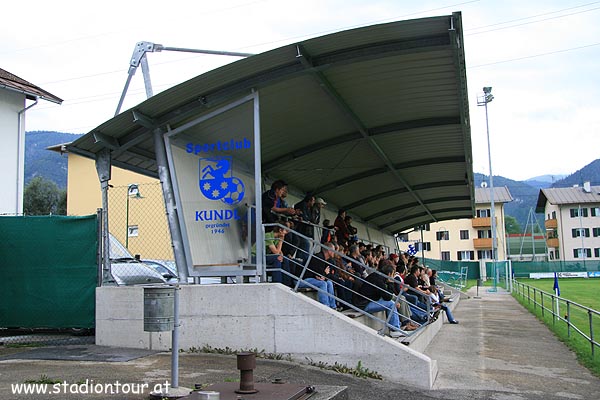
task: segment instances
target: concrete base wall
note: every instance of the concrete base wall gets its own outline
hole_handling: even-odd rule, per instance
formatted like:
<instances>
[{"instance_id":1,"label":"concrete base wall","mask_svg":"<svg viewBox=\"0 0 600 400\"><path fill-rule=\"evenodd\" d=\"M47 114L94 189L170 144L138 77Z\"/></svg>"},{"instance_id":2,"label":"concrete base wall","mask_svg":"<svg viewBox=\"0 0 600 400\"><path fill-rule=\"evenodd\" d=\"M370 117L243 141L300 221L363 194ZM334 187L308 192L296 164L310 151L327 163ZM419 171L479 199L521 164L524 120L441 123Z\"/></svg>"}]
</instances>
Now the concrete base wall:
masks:
<instances>
[{"instance_id":1,"label":"concrete base wall","mask_svg":"<svg viewBox=\"0 0 600 400\"><path fill-rule=\"evenodd\" d=\"M360 360L363 367L378 372L386 379L427 389L431 388L437 374L437 362L389 337L380 336L373 330L349 318L279 284L246 284L242 285L193 285L181 287L179 299L180 321L181 326L179 339L180 349L199 348L208 345L216 348L249 349L254 348L270 353L290 354L297 361L306 363L306 358L331 364L338 363L354 368ZM96 345L165 350L171 348L171 332L151 333L143 331L143 287L100 287L96 293Z\"/></svg>"}]
</instances>

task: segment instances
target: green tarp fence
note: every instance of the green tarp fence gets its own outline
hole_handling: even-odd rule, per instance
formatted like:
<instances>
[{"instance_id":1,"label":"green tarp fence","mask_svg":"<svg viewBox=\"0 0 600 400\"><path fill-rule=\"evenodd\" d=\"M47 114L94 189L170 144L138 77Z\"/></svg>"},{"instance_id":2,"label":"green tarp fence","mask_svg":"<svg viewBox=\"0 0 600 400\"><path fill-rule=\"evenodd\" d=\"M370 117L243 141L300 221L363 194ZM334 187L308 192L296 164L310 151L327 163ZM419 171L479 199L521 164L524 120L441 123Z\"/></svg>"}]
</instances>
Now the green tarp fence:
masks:
<instances>
[{"instance_id":1,"label":"green tarp fence","mask_svg":"<svg viewBox=\"0 0 600 400\"><path fill-rule=\"evenodd\" d=\"M0 216L0 327L39 328L94 328L95 292L97 280L97 215L80 217L52 216Z\"/></svg>"},{"instance_id":2,"label":"green tarp fence","mask_svg":"<svg viewBox=\"0 0 600 400\"><path fill-rule=\"evenodd\" d=\"M437 270L442 278L444 278L444 272L449 272L460 273L463 267L467 267L467 279L478 279L480 275L479 266L479 262L469 261L442 261L434 259L425 259L424 264L428 267L432 269Z\"/></svg>"},{"instance_id":3,"label":"green tarp fence","mask_svg":"<svg viewBox=\"0 0 600 400\"><path fill-rule=\"evenodd\" d=\"M585 260L548 261L513 261L511 262L515 277L529 277L529 273L554 272L589 272L600 271L600 261L596 260ZM480 269L479 262L475 261L442 261L434 259L425 259L424 264L433 269L440 271L440 277L444 279L451 276L447 273L460 273L463 267L467 267L467 279L480 279ZM492 279L492 271L493 263L486 259L485 264L487 277ZM499 268L504 268L504 261L499 261Z\"/></svg>"}]
</instances>

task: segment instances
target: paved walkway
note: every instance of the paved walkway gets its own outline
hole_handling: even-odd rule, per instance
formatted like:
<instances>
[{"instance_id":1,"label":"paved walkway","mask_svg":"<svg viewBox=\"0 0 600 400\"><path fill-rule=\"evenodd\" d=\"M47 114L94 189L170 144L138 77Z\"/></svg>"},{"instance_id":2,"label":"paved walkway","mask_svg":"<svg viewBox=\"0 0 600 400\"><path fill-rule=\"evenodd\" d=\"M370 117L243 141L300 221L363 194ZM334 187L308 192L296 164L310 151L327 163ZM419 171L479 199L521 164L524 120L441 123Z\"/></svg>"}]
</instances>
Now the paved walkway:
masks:
<instances>
[{"instance_id":1,"label":"paved walkway","mask_svg":"<svg viewBox=\"0 0 600 400\"><path fill-rule=\"evenodd\" d=\"M452 326L446 322L425 353L438 361L439 373L433 391L419 390L390 382L359 378L286 361L258 360L254 375L256 382L270 382L277 378L293 384L348 386L348 398L352 400L417 400L440 399L458 400L479 399L507 400L600 399L600 381L578 364L573 353L555 338L550 331L506 293L481 293L481 299L472 298L458 302L454 314L461 324ZM44 377L78 383L89 380L95 383L160 383L170 379L170 354L139 350L109 348L91 345L26 349L0 347L0 399L45 399L50 398L81 399L147 399L144 395L130 393L126 395L12 395L10 385ZM182 354L180 358L180 384L191 388L196 383L204 384L234 381L239 378L235 357L206 354Z\"/></svg>"},{"instance_id":2,"label":"paved walkway","mask_svg":"<svg viewBox=\"0 0 600 400\"><path fill-rule=\"evenodd\" d=\"M476 287L469 291L470 299L462 300L453 315L461 322L458 326L445 324L425 353L438 361L439 371L434 390L460 398L478 398L469 396L474 392L488 391L489 399L600 399L600 379L593 376L577 362L575 354L557 339L547 328L505 291L490 293L483 288L479 290L480 299L474 298Z\"/></svg>"}]
</instances>

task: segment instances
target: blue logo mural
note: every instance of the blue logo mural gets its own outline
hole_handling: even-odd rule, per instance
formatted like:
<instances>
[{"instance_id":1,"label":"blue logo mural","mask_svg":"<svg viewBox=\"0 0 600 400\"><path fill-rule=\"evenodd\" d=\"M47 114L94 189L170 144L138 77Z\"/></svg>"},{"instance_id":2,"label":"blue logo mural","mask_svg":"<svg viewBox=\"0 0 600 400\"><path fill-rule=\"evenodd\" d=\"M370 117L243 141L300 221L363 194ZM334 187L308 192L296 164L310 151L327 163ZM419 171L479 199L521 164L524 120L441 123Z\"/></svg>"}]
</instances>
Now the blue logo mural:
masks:
<instances>
[{"instance_id":1,"label":"blue logo mural","mask_svg":"<svg viewBox=\"0 0 600 400\"><path fill-rule=\"evenodd\" d=\"M232 175L232 160L230 156L221 157L201 158L199 166L200 174L199 184L201 193L209 200L219 200L227 204L232 205L239 203L244 198L245 188L242 180Z\"/></svg>"}]
</instances>

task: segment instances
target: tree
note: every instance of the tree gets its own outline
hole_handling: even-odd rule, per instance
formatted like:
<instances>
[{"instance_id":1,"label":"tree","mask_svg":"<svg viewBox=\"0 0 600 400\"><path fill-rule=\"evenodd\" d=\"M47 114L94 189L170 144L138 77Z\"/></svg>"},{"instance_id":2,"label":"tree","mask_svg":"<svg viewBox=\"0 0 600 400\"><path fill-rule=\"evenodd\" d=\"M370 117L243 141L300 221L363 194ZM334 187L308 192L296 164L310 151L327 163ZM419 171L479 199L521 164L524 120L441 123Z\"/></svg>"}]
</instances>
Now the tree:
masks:
<instances>
[{"instance_id":1,"label":"tree","mask_svg":"<svg viewBox=\"0 0 600 400\"><path fill-rule=\"evenodd\" d=\"M51 181L39 176L31 180L24 190L24 214L29 215L49 215L53 214L66 215L66 190L60 190L55 182Z\"/></svg>"},{"instance_id":2,"label":"tree","mask_svg":"<svg viewBox=\"0 0 600 400\"><path fill-rule=\"evenodd\" d=\"M519 223L516 218L509 215L505 215L505 229L508 234L516 234L521 233L521 227Z\"/></svg>"}]
</instances>

